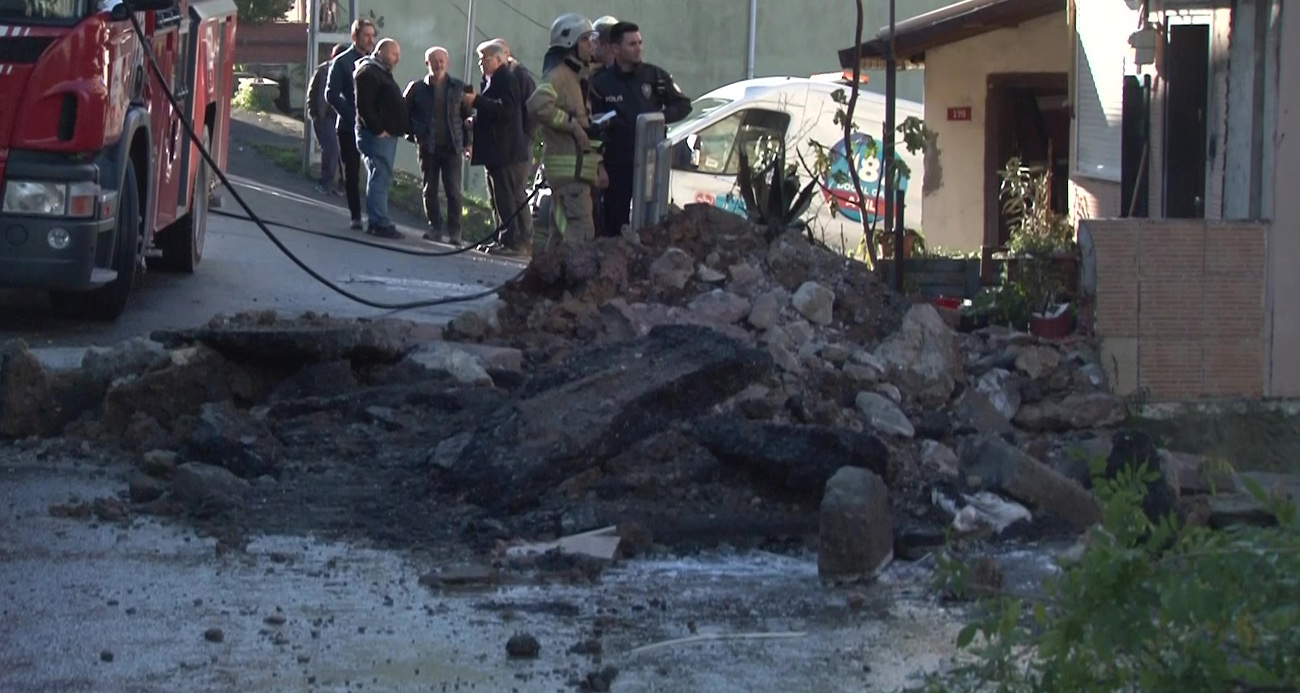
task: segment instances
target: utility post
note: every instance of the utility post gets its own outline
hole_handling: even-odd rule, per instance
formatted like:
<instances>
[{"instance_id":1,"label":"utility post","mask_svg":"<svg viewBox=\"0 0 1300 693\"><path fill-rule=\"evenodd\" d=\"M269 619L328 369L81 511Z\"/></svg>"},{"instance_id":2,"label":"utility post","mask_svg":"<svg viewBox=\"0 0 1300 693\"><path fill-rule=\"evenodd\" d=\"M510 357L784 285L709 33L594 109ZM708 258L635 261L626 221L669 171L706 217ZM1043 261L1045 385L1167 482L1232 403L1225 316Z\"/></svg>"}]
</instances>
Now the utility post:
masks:
<instances>
[{"instance_id":1,"label":"utility post","mask_svg":"<svg viewBox=\"0 0 1300 693\"><path fill-rule=\"evenodd\" d=\"M904 233L901 227L896 228L894 210L896 202L895 187L895 177L896 87L896 27L895 0L889 0L889 36L888 53L886 57L886 107L884 128L883 173L885 177L885 231L887 239L892 231L894 243L894 289L901 292L903 285L903 266Z\"/></svg>"}]
</instances>

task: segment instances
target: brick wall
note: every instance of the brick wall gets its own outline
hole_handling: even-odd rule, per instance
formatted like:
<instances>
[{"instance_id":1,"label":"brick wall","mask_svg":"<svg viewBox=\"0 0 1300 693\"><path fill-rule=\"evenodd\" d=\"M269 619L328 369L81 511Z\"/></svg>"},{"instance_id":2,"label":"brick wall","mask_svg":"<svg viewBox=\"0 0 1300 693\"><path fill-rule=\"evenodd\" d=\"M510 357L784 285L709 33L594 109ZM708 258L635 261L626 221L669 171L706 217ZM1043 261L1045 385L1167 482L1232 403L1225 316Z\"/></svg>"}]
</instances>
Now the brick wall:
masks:
<instances>
[{"instance_id":1,"label":"brick wall","mask_svg":"<svg viewBox=\"0 0 1300 693\"><path fill-rule=\"evenodd\" d=\"M1151 401L1179 401L1233 397L1259 397L1264 395L1265 261L1266 224L1193 220L1097 219L1081 222L1080 239L1084 252L1085 284L1093 298L1090 318L1115 390L1122 395L1143 390Z\"/></svg>"}]
</instances>

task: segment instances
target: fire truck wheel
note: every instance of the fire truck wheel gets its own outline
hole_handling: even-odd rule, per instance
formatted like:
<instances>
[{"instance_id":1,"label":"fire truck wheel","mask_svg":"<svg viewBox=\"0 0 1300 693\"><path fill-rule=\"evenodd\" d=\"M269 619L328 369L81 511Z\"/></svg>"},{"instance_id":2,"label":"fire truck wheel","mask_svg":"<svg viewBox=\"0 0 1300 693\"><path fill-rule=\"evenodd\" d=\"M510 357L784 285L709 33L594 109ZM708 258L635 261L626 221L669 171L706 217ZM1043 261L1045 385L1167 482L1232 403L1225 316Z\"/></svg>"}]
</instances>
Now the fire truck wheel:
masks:
<instances>
[{"instance_id":1,"label":"fire truck wheel","mask_svg":"<svg viewBox=\"0 0 1300 693\"><path fill-rule=\"evenodd\" d=\"M61 316L82 319L109 321L117 319L125 309L139 268L141 250L140 243L142 227L137 180L134 167L127 166L119 198L116 243L114 249L112 269L117 272L117 277L111 282L97 289L87 292L51 292L51 301L54 311Z\"/></svg>"},{"instance_id":2,"label":"fire truck wheel","mask_svg":"<svg viewBox=\"0 0 1300 693\"><path fill-rule=\"evenodd\" d=\"M206 161L201 160L197 170L190 212L178 220L158 237L158 243L163 254L157 266L160 270L187 273L194 273L201 261L204 247L211 197L209 192L212 173ZM209 147L211 143L211 128L206 127L204 134Z\"/></svg>"}]
</instances>

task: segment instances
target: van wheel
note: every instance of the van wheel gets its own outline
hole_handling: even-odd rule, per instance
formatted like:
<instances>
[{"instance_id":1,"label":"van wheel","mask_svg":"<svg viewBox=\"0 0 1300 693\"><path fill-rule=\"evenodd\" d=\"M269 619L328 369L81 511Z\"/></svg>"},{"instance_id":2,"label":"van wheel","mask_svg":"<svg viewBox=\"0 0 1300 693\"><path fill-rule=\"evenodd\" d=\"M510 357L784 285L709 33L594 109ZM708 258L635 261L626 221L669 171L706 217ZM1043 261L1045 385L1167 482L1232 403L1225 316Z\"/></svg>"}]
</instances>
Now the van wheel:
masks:
<instances>
[{"instance_id":1,"label":"van wheel","mask_svg":"<svg viewBox=\"0 0 1300 693\"><path fill-rule=\"evenodd\" d=\"M125 311L140 263L142 230L138 186L134 166L128 165L120 193L116 236L112 267L118 274L112 282L88 292L51 291L50 296L53 312L63 317L104 321L114 321Z\"/></svg>"},{"instance_id":2,"label":"van wheel","mask_svg":"<svg viewBox=\"0 0 1300 693\"><path fill-rule=\"evenodd\" d=\"M194 274L202 259L211 200L210 184L212 177L211 169L206 160L201 160L196 173L190 211L162 234L158 242L163 254L157 267L161 270ZM205 130L206 147L211 145L211 130L209 126Z\"/></svg>"}]
</instances>

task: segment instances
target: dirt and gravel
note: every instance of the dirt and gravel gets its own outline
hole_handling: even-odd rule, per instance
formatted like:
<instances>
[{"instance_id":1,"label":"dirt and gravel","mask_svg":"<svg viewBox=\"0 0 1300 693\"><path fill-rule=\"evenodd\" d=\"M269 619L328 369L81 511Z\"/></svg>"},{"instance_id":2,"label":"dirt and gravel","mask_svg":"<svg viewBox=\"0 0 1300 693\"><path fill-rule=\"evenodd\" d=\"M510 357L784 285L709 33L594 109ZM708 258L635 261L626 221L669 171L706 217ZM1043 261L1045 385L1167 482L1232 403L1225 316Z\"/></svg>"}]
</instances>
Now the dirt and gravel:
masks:
<instances>
[{"instance_id":1,"label":"dirt and gravel","mask_svg":"<svg viewBox=\"0 0 1300 693\"><path fill-rule=\"evenodd\" d=\"M214 540L217 554L241 554L260 536L307 535L409 552L457 569L431 576L428 584L501 584L525 574L582 586L598 582L608 560L562 550L522 558L507 549L614 526L620 558L660 557L723 545L791 553L819 551L820 578L832 582L872 579L894 560L915 561L941 545L950 526L967 536L1007 540L1069 538L1101 518L1090 490L1089 463L1107 459L1112 473L1132 456L1156 463L1168 473L1170 492L1159 502L1197 521L1258 520L1247 499L1207 500L1205 460L1160 451L1148 437L1123 430L1127 405L1108 392L1099 356L1086 340L1049 342L999 327L957 334L934 307L895 295L863 267L794 234L773 236L726 212L692 205L644 232L544 254L493 305L461 314L444 328L391 319L366 321L264 312L215 317L198 329L163 331L86 354L78 368L49 368L19 340L0 351L0 435L53 458L90 454L128 460L134 469L119 494L49 507L52 516L125 523L142 516L180 518Z\"/></svg>"}]
</instances>

